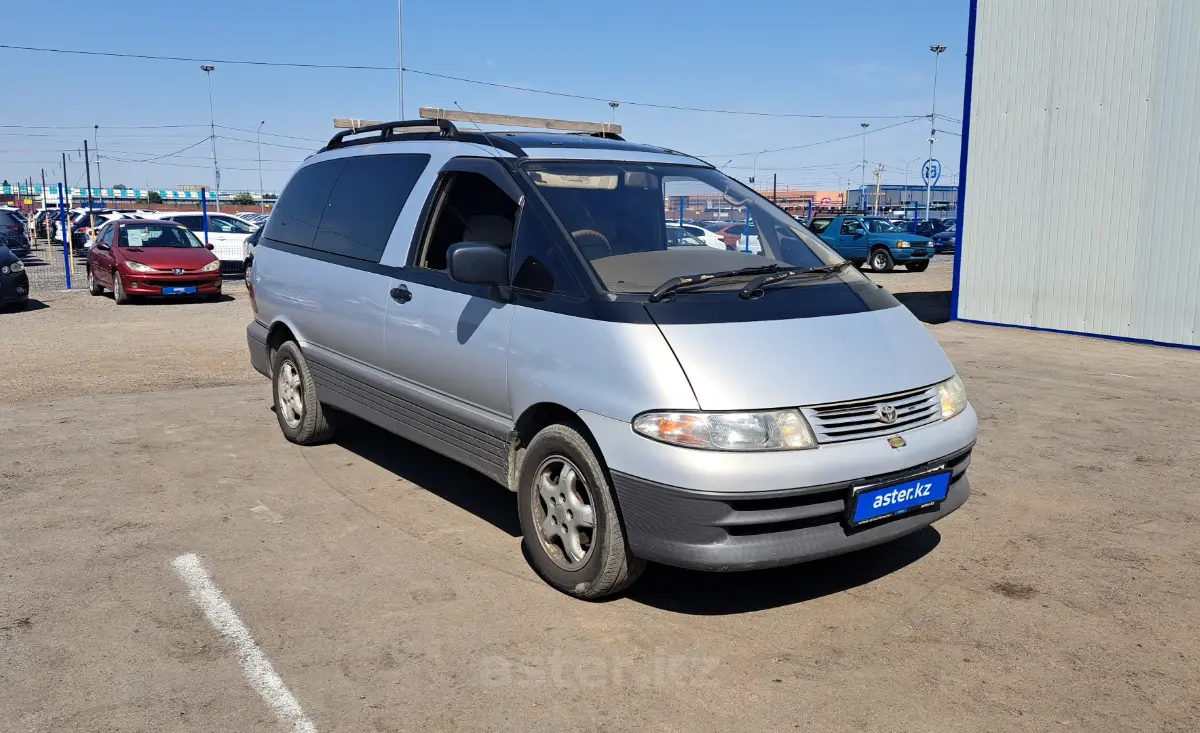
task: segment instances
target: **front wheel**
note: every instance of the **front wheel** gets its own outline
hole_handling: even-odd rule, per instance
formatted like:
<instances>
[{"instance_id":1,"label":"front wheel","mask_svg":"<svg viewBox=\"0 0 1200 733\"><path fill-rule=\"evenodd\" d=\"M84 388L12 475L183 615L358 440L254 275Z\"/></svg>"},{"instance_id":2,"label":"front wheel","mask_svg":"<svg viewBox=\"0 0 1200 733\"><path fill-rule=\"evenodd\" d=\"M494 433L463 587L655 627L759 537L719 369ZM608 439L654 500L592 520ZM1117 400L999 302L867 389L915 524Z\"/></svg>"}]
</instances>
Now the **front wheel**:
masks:
<instances>
[{"instance_id":1,"label":"front wheel","mask_svg":"<svg viewBox=\"0 0 1200 733\"><path fill-rule=\"evenodd\" d=\"M103 293L103 287L96 281L93 270L89 267L87 270L87 282L89 295L98 296Z\"/></svg>"},{"instance_id":2,"label":"front wheel","mask_svg":"<svg viewBox=\"0 0 1200 733\"><path fill-rule=\"evenodd\" d=\"M893 270L894 266L894 261L889 251L885 249L880 248L871 253L870 260L872 269L877 272L889 272Z\"/></svg>"},{"instance_id":3,"label":"front wheel","mask_svg":"<svg viewBox=\"0 0 1200 733\"><path fill-rule=\"evenodd\" d=\"M929 260L922 260L920 261L913 261L905 263L906 269L913 272L922 272L928 269L929 264Z\"/></svg>"},{"instance_id":4,"label":"front wheel","mask_svg":"<svg viewBox=\"0 0 1200 733\"><path fill-rule=\"evenodd\" d=\"M600 462L586 439L572 427L556 423L544 429L533 438L523 458L518 493L518 507L525 549L535 570L550 585L567 594L584 599L598 599L618 592L635 583L646 563L630 554L614 497Z\"/></svg>"},{"instance_id":5,"label":"front wheel","mask_svg":"<svg viewBox=\"0 0 1200 733\"><path fill-rule=\"evenodd\" d=\"M119 272L114 272L113 277L113 290L115 303L119 305L124 305L130 303L130 297L125 290L120 276Z\"/></svg>"}]
</instances>

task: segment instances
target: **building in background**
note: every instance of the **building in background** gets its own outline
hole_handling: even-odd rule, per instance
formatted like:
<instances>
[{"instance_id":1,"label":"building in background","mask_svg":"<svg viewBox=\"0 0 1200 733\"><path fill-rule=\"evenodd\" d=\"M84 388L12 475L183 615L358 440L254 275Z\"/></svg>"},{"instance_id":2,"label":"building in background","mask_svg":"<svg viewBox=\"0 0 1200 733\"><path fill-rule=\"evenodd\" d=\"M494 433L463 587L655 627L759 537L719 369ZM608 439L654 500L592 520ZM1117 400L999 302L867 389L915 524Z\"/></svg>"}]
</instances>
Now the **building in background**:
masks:
<instances>
[{"instance_id":1,"label":"building in background","mask_svg":"<svg viewBox=\"0 0 1200 733\"><path fill-rule=\"evenodd\" d=\"M1200 346L1200 216L1196 203L1200 198L1200 9L1198 0L1103 0L972 0L964 119L963 188L953 303L953 317L972 321L1031 327L1195 347Z\"/></svg>"}]
</instances>

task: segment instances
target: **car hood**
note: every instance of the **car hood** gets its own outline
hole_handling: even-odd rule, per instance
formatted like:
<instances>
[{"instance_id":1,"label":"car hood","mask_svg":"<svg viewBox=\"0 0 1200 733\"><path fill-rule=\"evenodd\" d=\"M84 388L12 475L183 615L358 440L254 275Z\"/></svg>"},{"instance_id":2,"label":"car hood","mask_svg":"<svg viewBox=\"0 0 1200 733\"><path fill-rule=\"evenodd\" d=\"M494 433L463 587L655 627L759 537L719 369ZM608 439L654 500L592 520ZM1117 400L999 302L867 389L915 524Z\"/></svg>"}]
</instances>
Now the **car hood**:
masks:
<instances>
[{"instance_id":1,"label":"car hood","mask_svg":"<svg viewBox=\"0 0 1200 733\"><path fill-rule=\"evenodd\" d=\"M903 305L879 310L831 316L743 322L691 324L659 323L660 329L680 362L702 410L733 410L766 409L828 403L888 394L939 382L954 376L955 369L929 331Z\"/></svg>"},{"instance_id":2,"label":"car hood","mask_svg":"<svg viewBox=\"0 0 1200 733\"><path fill-rule=\"evenodd\" d=\"M217 259L213 253L205 248L197 248L147 247L145 248L123 248L119 250L126 259L141 263L157 269L181 268L186 269L198 269Z\"/></svg>"},{"instance_id":3,"label":"car hood","mask_svg":"<svg viewBox=\"0 0 1200 733\"><path fill-rule=\"evenodd\" d=\"M918 244L928 244L931 240L927 237L910 233L874 233L870 235L873 240L881 242L894 243L902 241Z\"/></svg>"}]
</instances>

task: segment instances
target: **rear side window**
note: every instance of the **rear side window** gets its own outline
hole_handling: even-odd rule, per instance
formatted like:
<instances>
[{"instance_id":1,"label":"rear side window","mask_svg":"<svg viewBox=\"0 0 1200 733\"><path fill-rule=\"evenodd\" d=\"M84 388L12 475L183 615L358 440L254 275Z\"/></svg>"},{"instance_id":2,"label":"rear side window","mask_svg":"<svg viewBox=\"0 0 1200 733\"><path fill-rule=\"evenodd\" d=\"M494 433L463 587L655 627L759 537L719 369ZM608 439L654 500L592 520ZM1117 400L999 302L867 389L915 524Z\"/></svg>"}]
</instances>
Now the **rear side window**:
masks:
<instances>
[{"instance_id":1,"label":"rear side window","mask_svg":"<svg viewBox=\"0 0 1200 733\"><path fill-rule=\"evenodd\" d=\"M181 225L192 230L203 230L203 216L185 215L183 216L175 216L172 220Z\"/></svg>"},{"instance_id":2,"label":"rear side window","mask_svg":"<svg viewBox=\"0 0 1200 733\"><path fill-rule=\"evenodd\" d=\"M429 162L430 155L378 155L347 158L325 207L312 247L321 251L378 263L401 211L414 187ZM271 221L279 214L277 210Z\"/></svg>"},{"instance_id":3,"label":"rear side window","mask_svg":"<svg viewBox=\"0 0 1200 733\"><path fill-rule=\"evenodd\" d=\"M818 234L824 232L828 227L832 221L832 219L820 219L814 218L809 225L810 232L811 231Z\"/></svg>"},{"instance_id":4,"label":"rear side window","mask_svg":"<svg viewBox=\"0 0 1200 733\"><path fill-rule=\"evenodd\" d=\"M345 158L316 163L300 169L290 180L280 197L268 222L264 237L284 243L307 248L312 247L322 215L345 162Z\"/></svg>"}]
</instances>

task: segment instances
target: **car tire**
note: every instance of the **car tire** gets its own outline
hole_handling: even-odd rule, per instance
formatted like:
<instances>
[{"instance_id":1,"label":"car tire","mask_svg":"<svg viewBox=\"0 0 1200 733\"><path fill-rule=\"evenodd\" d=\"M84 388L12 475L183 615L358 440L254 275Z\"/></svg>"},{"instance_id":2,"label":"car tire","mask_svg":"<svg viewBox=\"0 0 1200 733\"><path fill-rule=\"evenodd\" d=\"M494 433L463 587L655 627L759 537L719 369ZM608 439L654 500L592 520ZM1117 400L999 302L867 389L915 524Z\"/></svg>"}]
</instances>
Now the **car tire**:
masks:
<instances>
[{"instance_id":1,"label":"car tire","mask_svg":"<svg viewBox=\"0 0 1200 733\"><path fill-rule=\"evenodd\" d=\"M871 252L869 261L873 270L877 272L891 272L894 268L894 261L889 251L884 248L879 248Z\"/></svg>"},{"instance_id":2,"label":"car tire","mask_svg":"<svg viewBox=\"0 0 1200 733\"><path fill-rule=\"evenodd\" d=\"M87 270L87 281L89 294L93 296L103 295L104 289L95 279L92 268L88 267Z\"/></svg>"},{"instance_id":3,"label":"car tire","mask_svg":"<svg viewBox=\"0 0 1200 733\"><path fill-rule=\"evenodd\" d=\"M119 272L113 272L113 286L114 300L117 305L124 305L131 303L131 298L124 289Z\"/></svg>"},{"instance_id":4,"label":"car tire","mask_svg":"<svg viewBox=\"0 0 1200 733\"><path fill-rule=\"evenodd\" d=\"M929 260L923 260L919 261L914 261L906 263L905 264L906 269L913 272L923 272L928 269L929 264Z\"/></svg>"},{"instance_id":5,"label":"car tire","mask_svg":"<svg viewBox=\"0 0 1200 733\"><path fill-rule=\"evenodd\" d=\"M523 456L518 485L518 509L526 554L535 570L548 584L566 594L583 599L595 600L620 592L634 583L645 568L645 561L633 556L628 547L614 494L595 450L578 431L568 425L554 424L545 428L533 438Z\"/></svg>"},{"instance_id":6,"label":"car tire","mask_svg":"<svg viewBox=\"0 0 1200 733\"><path fill-rule=\"evenodd\" d=\"M275 351L272 364L272 383L273 405L281 430L288 440L299 445L313 445L326 442L333 437L335 427L326 408L319 402L310 370L297 342L287 341Z\"/></svg>"}]
</instances>

